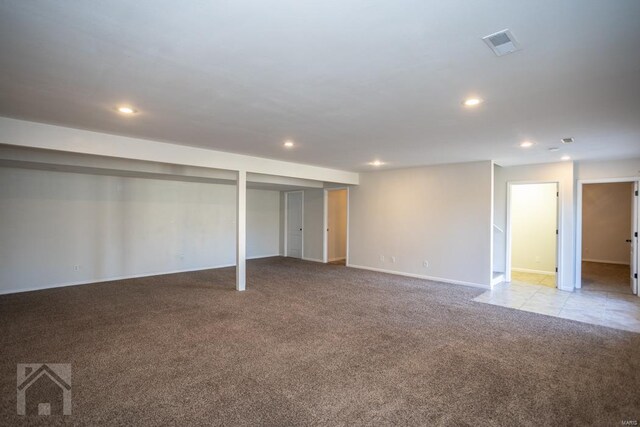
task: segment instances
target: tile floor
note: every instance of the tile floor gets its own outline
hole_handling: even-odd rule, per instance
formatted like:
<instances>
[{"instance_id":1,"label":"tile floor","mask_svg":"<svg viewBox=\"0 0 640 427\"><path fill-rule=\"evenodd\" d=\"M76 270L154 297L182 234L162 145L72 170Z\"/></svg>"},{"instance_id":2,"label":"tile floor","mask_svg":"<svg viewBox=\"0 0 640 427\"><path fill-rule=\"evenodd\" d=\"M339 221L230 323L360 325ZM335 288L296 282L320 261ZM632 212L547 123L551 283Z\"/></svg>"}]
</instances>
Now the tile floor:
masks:
<instances>
[{"instance_id":1,"label":"tile floor","mask_svg":"<svg viewBox=\"0 0 640 427\"><path fill-rule=\"evenodd\" d=\"M535 284L541 285L554 288L556 287L556 274L547 274L549 275L542 274L523 272L513 271L512 269L511 278L513 282L517 282Z\"/></svg>"},{"instance_id":2,"label":"tile floor","mask_svg":"<svg viewBox=\"0 0 640 427\"><path fill-rule=\"evenodd\" d=\"M640 333L640 298L636 296L621 291L622 287L608 287L604 286L594 287L598 290L581 289L571 292L561 291L539 283L526 283L514 280L512 275L512 283L504 282L477 297L475 301L558 317Z\"/></svg>"}]
</instances>

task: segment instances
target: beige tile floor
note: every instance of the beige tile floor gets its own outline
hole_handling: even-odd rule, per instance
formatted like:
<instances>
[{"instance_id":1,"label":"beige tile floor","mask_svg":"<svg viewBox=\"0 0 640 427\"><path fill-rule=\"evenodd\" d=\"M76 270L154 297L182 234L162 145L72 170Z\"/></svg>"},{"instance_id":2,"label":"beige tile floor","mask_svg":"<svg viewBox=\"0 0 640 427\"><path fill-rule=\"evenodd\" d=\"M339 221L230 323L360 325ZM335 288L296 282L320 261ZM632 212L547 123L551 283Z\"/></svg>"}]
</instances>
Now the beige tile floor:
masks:
<instances>
[{"instance_id":1,"label":"beige tile floor","mask_svg":"<svg viewBox=\"0 0 640 427\"><path fill-rule=\"evenodd\" d=\"M596 290L579 289L573 292L561 291L539 283L525 283L513 280L512 275L512 283L504 282L477 297L475 301L527 311L594 324L640 333L640 297L623 293L617 288L611 288L601 287Z\"/></svg>"},{"instance_id":2,"label":"beige tile floor","mask_svg":"<svg viewBox=\"0 0 640 427\"><path fill-rule=\"evenodd\" d=\"M525 272L512 271L511 276L512 282L517 282L541 285L554 288L556 287L556 274L541 274Z\"/></svg>"}]
</instances>

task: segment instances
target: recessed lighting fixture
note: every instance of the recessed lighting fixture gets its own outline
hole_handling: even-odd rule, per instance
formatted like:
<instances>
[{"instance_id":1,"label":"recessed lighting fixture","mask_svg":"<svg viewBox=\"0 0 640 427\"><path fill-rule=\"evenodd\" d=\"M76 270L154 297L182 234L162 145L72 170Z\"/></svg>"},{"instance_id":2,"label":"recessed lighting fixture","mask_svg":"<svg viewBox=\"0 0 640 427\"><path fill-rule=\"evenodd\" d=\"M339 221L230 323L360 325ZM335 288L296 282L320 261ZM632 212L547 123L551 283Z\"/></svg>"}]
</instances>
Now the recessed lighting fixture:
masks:
<instances>
[{"instance_id":1,"label":"recessed lighting fixture","mask_svg":"<svg viewBox=\"0 0 640 427\"><path fill-rule=\"evenodd\" d=\"M574 142L574 138L570 137L566 138L562 138L561 141L563 144L567 144L572 143Z\"/></svg>"},{"instance_id":2,"label":"recessed lighting fixture","mask_svg":"<svg viewBox=\"0 0 640 427\"><path fill-rule=\"evenodd\" d=\"M562 162L563 161L567 161L572 159L571 158L569 155L565 155L561 157Z\"/></svg>"},{"instance_id":3,"label":"recessed lighting fixture","mask_svg":"<svg viewBox=\"0 0 640 427\"><path fill-rule=\"evenodd\" d=\"M294 146L294 142L290 140L286 140L288 141L285 141L283 145L284 145L285 148L292 148Z\"/></svg>"},{"instance_id":4,"label":"recessed lighting fixture","mask_svg":"<svg viewBox=\"0 0 640 427\"><path fill-rule=\"evenodd\" d=\"M549 150L548 151L552 152L556 152L560 150L559 147L551 147L547 149Z\"/></svg>"},{"instance_id":5,"label":"recessed lighting fixture","mask_svg":"<svg viewBox=\"0 0 640 427\"><path fill-rule=\"evenodd\" d=\"M533 143L529 141L525 141L521 143L520 142L520 147L524 148L528 148L534 145L533 144Z\"/></svg>"},{"instance_id":6,"label":"recessed lighting fixture","mask_svg":"<svg viewBox=\"0 0 640 427\"><path fill-rule=\"evenodd\" d=\"M377 167L384 165L385 163L379 160L375 160L373 161L368 163L369 165Z\"/></svg>"},{"instance_id":7,"label":"recessed lighting fixture","mask_svg":"<svg viewBox=\"0 0 640 427\"><path fill-rule=\"evenodd\" d=\"M477 106L482 103L482 100L478 98L468 98L464 100L463 104L468 107L473 107Z\"/></svg>"},{"instance_id":8,"label":"recessed lighting fixture","mask_svg":"<svg viewBox=\"0 0 640 427\"><path fill-rule=\"evenodd\" d=\"M128 115L136 113L138 111L133 108L129 106L120 106L116 108L117 111L123 114L127 114Z\"/></svg>"}]
</instances>

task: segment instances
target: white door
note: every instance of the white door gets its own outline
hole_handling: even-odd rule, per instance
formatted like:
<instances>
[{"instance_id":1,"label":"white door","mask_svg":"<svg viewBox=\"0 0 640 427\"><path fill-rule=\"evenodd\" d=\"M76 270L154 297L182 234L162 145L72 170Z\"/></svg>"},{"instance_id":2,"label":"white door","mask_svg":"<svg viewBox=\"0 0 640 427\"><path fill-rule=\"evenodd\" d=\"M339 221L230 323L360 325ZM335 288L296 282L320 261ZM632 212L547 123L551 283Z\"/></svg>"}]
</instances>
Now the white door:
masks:
<instances>
[{"instance_id":1,"label":"white door","mask_svg":"<svg viewBox=\"0 0 640 427\"><path fill-rule=\"evenodd\" d=\"M638 239L637 235L638 229L638 184L637 180L634 184L632 199L632 214L631 218L632 222L631 227L631 235L628 241L630 244L630 283L633 294L638 295L638 280L637 276L638 270L638 258L637 254L638 248Z\"/></svg>"},{"instance_id":2,"label":"white door","mask_svg":"<svg viewBox=\"0 0 640 427\"><path fill-rule=\"evenodd\" d=\"M287 204L286 208L287 218L286 232L287 230L286 243L286 256L298 258L302 258L303 254L302 250L303 240L303 192L289 192L287 195Z\"/></svg>"}]
</instances>

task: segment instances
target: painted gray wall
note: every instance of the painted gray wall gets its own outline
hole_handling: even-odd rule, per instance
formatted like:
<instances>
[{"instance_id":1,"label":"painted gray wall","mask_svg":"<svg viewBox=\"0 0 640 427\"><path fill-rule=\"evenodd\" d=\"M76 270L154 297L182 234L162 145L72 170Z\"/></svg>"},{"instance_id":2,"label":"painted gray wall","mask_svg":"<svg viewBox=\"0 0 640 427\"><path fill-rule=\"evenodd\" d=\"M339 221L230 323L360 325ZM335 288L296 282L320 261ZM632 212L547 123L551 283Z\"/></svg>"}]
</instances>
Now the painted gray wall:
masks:
<instances>
[{"instance_id":1,"label":"painted gray wall","mask_svg":"<svg viewBox=\"0 0 640 427\"><path fill-rule=\"evenodd\" d=\"M491 222L492 166L491 161L478 162L365 173L361 174L361 184L352 188L350 194L350 208L349 261L350 265L391 271L486 286L490 283L491 268L490 243L492 226ZM429 262L428 268L423 266L424 259ZM396 263L392 262L391 257L396 257Z\"/></svg>"},{"instance_id":2,"label":"painted gray wall","mask_svg":"<svg viewBox=\"0 0 640 427\"><path fill-rule=\"evenodd\" d=\"M4 293L119 278L216 267L235 264L235 186L227 185L93 175L0 167L0 293ZM249 190L247 203L248 257L279 255L280 226L279 191Z\"/></svg>"}]
</instances>

